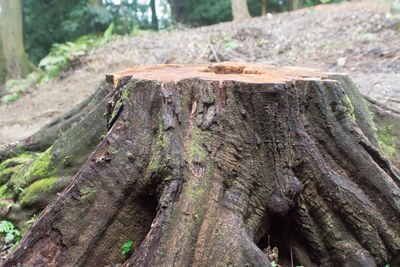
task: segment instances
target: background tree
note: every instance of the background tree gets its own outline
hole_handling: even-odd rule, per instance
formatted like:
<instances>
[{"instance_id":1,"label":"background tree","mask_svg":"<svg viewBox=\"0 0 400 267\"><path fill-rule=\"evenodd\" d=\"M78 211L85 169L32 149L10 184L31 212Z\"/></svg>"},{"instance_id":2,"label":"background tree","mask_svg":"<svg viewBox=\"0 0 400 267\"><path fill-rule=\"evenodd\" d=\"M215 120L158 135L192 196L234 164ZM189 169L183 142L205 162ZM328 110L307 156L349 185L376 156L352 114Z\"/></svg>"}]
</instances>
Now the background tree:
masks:
<instances>
[{"instance_id":1,"label":"background tree","mask_svg":"<svg viewBox=\"0 0 400 267\"><path fill-rule=\"evenodd\" d=\"M231 0L232 13L234 22L235 21L238 21L249 18L251 17L249 12L246 0Z\"/></svg>"},{"instance_id":2,"label":"background tree","mask_svg":"<svg viewBox=\"0 0 400 267\"><path fill-rule=\"evenodd\" d=\"M0 85L9 79L16 79L21 78L28 74L33 68L27 59L25 55L23 40L22 15L21 0L0 0Z\"/></svg>"},{"instance_id":3,"label":"background tree","mask_svg":"<svg viewBox=\"0 0 400 267\"><path fill-rule=\"evenodd\" d=\"M150 0L151 14L152 14L151 25L152 29L157 30L158 30L159 25L158 24L158 20L156 10L155 0Z\"/></svg>"},{"instance_id":4,"label":"background tree","mask_svg":"<svg viewBox=\"0 0 400 267\"><path fill-rule=\"evenodd\" d=\"M73 41L83 35L100 33L104 32L113 19L113 16L109 10L101 6L101 1L73 0L24 0L24 33L25 47L31 61L36 64L47 54L54 43L63 43L67 41Z\"/></svg>"},{"instance_id":5,"label":"background tree","mask_svg":"<svg viewBox=\"0 0 400 267\"><path fill-rule=\"evenodd\" d=\"M186 0L168 0L169 5L170 4L172 20L176 23L185 24L189 23L188 22L188 13L190 9L188 9L187 4L188 1Z\"/></svg>"},{"instance_id":6,"label":"background tree","mask_svg":"<svg viewBox=\"0 0 400 267\"><path fill-rule=\"evenodd\" d=\"M262 4L261 13L262 16L266 15L267 11L267 2L266 0L262 0Z\"/></svg>"},{"instance_id":7,"label":"background tree","mask_svg":"<svg viewBox=\"0 0 400 267\"><path fill-rule=\"evenodd\" d=\"M195 0L186 0L187 10L187 23L191 26L198 26L215 24L221 22L226 21L230 21L233 19L232 15L232 11L231 0L218 0L220 1L204 0L199 1ZM262 0L249 0L247 2L249 11L251 16L259 16L263 14L262 12L266 11L266 6L268 6L268 12L274 13L275 12L279 12L284 10L287 8L283 4L277 0L273 0L265 1L266 5L264 9Z\"/></svg>"},{"instance_id":8,"label":"background tree","mask_svg":"<svg viewBox=\"0 0 400 267\"><path fill-rule=\"evenodd\" d=\"M287 10L290 11L299 9L303 7L303 0L287 0Z\"/></svg>"}]
</instances>

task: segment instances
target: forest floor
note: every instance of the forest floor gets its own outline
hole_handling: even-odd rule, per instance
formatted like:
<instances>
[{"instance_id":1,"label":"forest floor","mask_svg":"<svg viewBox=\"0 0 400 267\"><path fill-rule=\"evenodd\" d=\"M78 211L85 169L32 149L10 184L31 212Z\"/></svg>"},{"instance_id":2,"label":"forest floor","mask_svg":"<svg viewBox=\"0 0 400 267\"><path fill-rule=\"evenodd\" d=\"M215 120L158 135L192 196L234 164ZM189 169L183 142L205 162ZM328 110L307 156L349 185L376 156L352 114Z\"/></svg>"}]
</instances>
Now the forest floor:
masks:
<instances>
[{"instance_id":1,"label":"forest floor","mask_svg":"<svg viewBox=\"0 0 400 267\"><path fill-rule=\"evenodd\" d=\"M377 2L345 2L339 4L323 5L291 12L268 15L251 19L241 22L230 22L204 27L161 32L150 34L141 34L135 37L119 37L106 46L89 51L78 59L79 64L75 68L63 72L60 77L37 88L32 89L19 100L0 107L0 144L23 139L31 135L47 122L65 112L91 94L105 77L105 74L130 68L137 64L174 63L206 63L224 61L255 62L272 64L311 67L333 72L348 72L363 94L378 102L387 109L400 113L400 18L390 14L389 7Z\"/></svg>"}]
</instances>

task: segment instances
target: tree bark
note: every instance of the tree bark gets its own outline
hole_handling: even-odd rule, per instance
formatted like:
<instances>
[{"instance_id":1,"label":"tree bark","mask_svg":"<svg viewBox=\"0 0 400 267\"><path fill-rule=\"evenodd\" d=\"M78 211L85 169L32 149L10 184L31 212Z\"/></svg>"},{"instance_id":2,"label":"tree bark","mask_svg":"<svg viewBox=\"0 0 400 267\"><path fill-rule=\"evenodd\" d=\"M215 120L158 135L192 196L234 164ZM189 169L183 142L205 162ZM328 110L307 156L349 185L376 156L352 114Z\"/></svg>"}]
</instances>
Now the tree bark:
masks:
<instances>
[{"instance_id":1,"label":"tree bark","mask_svg":"<svg viewBox=\"0 0 400 267\"><path fill-rule=\"evenodd\" d=\"M0 0L0 6L1 10L0 17L0 60L0 83L4 83L6 80L13 79L18 79L27 75L33 68L26 58L24 51L23 43L22 20L22 15L21 0L15 0L11 1L7 0Z\"/></svg>"},{"instance_id":2,"label":"tree bark","mask_svg":"<svg viewBox=\"0 0 400 267\"><path fill-rule=\"evenodd\" d=\"M231 0L231 4L233 20L235 21L239 21L250 18L251 17L249 12L246 0Z\"/></svg>"},{"instance_id":3,"label":"tree bark","mask_svg":"<svg viewBox=\"0 0 400 267\"><path fill-rule=\"evenodd\" d=\"M156 11L155 0L150 0L150 5L151 9L152 17L151 25L153 30L157 31L159 27L158 24L158 20Z\"/></svg>"},{"instance_id":4,"label":"tree bark","mask_svg":"<svg viewBox=\"0 0 400 267\"><path fill-rule=\"evenodd\" d=\"M187 7L186 0L168 0L168 2L170 5L172 18L175 23L179 23L185 25L188 23L187 11Z\"/></svg>"},{"instance_id":5,"label":"tree bark","mask_svg":"<svg viewBox=\"0 0 400 267\"><path fill-rule=\"evenodd\" d=\"M267 11L267 2L266 0L262 0L262 5L261 14L262 16L266 15Z\"/></svg>"},{"instance_id":6,"label":"tree bark","mask_svg":"<svg viewBox=\"0 0 400 267\"><path fill-rule=\"evenodd\" d=\"M57 200L45 209L10 256L4 266L14 266L19 263L35 266L102 266L122 263L126 266L272 266L268 246L279 248L278 264L289 267L292 254L295 265L314 266L380 266L389 263L393 266L400 264L400 181L397 169L380 152L367 105L347 76L297 68L275 68L265 65L222 64L207 67L195 65L185 66L176 65L144 66L108 76L109 89L107 118L109 129L105 137ZM133 240L132 253L121 259L121 244Z\"/></svg>"},{"instance_id":7,"label":"tree bark","mask_svg":"<svg viewBox=\"0 0 400 267\"><path fill-rule=\"evenodd\" d=\"M0 207L11 207L4 209L0 209L0 220L8 220L13 222L17 228L25 232L27 226L26 224L32 216L42 211L46 206L52 202L71 180L73 176L82 166L100 141L107 130L107 117L103 115L107 113L107 108L110 97L113 93L111 86L103 84L89 97L84 101L65 114L55 119L43 127L36 133L22 142L14 143L0 147Z\"/></svg>"},{"instance_id":8,"label":"tree bark","mask_svg":"<svg viewBox=\"0 0 400 267\"><path fill-rule=\"evenodd\" d=\"M287 10L290 11L297 10L303 7L303 1L301 0L288 0L287 5Z\"/></svg>"}]
</instances>

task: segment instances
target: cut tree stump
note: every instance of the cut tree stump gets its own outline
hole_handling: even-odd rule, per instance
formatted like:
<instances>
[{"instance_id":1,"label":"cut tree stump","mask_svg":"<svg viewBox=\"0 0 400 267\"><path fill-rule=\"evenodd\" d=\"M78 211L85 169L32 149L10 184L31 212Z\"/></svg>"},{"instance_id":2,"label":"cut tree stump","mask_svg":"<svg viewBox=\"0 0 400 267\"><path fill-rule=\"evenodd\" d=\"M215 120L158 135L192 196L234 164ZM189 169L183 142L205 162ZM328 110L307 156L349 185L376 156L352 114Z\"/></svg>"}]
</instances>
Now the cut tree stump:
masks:
<instances>
[{"instance_id":1,"label":"cut tree stump","mask_svg":"<svg viewBox=\"0 0 400 267\"><path fill-rule=\"evenodd\" d=\"M113 266L118 263L131 266L270 266L272 247L278 252L277 263L283 266L297 265L310 266L381 266L388 264L400 267L400 182L398 170L380 151L366 102L346 75L326 73L310 69L225 63L218 65L164 65L142 66L107 76L107 82L113 86L107 108L108 133L57 200L44 210L9 257L4 266L14 266L20 263L35 266ZM121 245L133 240L132 250L122 257Z\"/></svg>"}]
</instances>

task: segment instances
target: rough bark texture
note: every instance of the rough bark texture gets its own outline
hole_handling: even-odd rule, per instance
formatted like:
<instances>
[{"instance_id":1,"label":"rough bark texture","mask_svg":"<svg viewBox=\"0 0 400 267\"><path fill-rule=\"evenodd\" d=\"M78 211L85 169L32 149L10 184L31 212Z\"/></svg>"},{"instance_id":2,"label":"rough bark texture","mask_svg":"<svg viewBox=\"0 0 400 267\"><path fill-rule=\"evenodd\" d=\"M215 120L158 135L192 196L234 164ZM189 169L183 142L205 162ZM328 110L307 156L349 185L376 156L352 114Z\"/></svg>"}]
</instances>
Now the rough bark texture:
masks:
<instances>
[{"instance_id":1,"label":"rough bark texture","mask_svg":"<svg viewBox=\"0 0 400 267\"><path fill-rule=\"evenodd\" d=\"M382 266L389 263L393 266L400 265L400 179L390 161L380 153L367 105L347 76L305 69L226 64L207 67L170 65L141 67L109 76L107 81L115 87L111 91L107 118L110 131L58 199L45 209L3 266L12 266L20 263L35 266L103 266L123 262L125 266L272 266L264 251L268 245L279 248L279 263L289 267L291 254L295 265L314 266ZM133 252L125 258L121 258L120 245L129 240L133 240Z\"/></svg>"},{"instance_id":2,"label":"rough bark texture","mask_svg":"<svg viewBox=\"0 0 400 267\"><path fill-rule=\"evenodd\" d=\"M231 0L231 4L233 20L236 21L240 21L251 17L249 12L246 0Z\"/></svg>"},{"instance_id":3,"label":"rough bark texture","mask_svg":"<svg viewBox=\"0 0 400 267\"><path fill-rule=\"evenodd\" d=\"M17 79L25 76L32 70L32 66L28 61L25 55L23 45L22 22L22 17L21 0L0 0L1 13L0 14L0 67L0 83L4 83L7 79Z\"/></svg>"},{"instance_id":4,"label":"rough bark texture","mask_svg":"<svg viewBox=\"0 0 400 267\"><path fill-rule=\"evenodd\" d=\"M107 131L107 122L105 114L107 113L107 104L110 99L108 95L112 92L112 86L102 84L95 93L67 113L45 125L40 131L22 142L7 145L0 148L0 218L14 222L18 228L24 232L27 226L26 222L34 215L41 211L57 197L57 193L61 192L70 182L72 177L84 163Z\"/></svg>"}]
</instances>

